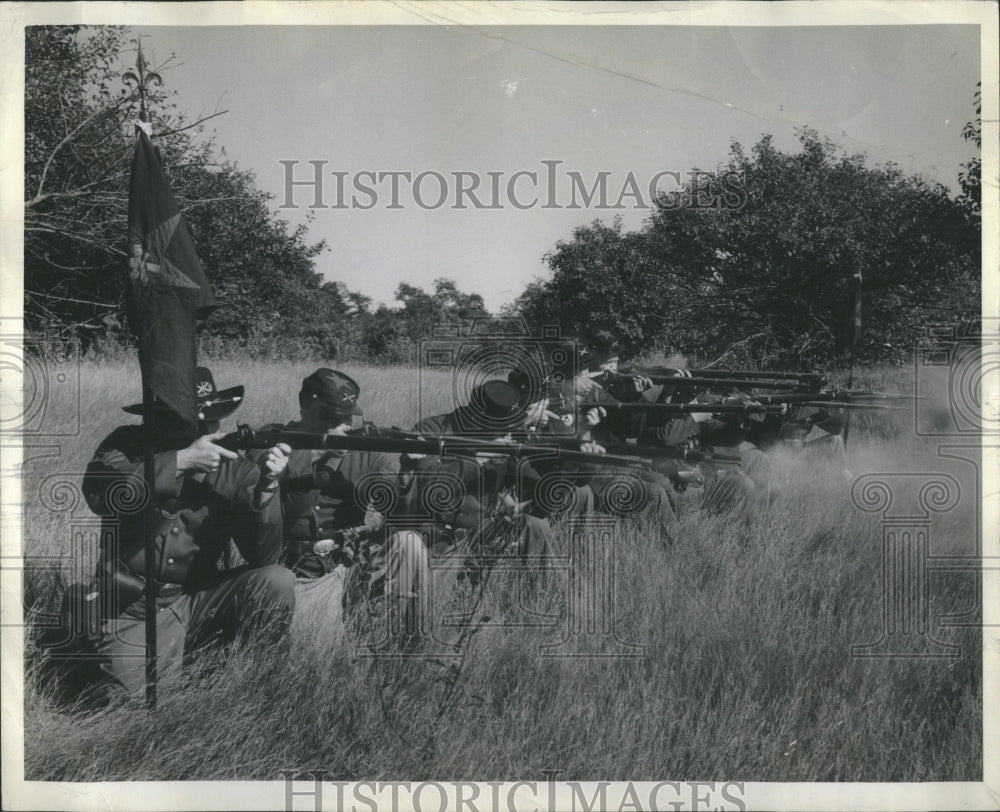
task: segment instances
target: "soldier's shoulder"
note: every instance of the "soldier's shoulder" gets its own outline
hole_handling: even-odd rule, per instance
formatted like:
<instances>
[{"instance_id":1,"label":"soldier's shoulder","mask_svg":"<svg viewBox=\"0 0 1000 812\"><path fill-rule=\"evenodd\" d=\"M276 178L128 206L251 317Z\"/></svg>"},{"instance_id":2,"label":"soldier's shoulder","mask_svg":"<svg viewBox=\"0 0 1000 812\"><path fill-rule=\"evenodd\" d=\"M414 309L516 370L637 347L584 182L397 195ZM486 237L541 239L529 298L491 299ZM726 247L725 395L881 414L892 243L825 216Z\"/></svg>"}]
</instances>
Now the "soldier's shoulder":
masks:
<instances>
[{"instance_id":1,"label":"soldier's shoulder","mask_svg":"<svg viewBox=\"0 0 1000 812\"><path fill-rule=\"evenodd\" d=\"M275 431L288 431L297 430L297 425L293 420L286 423L281 423L275 422L262 425L258 430L262 432L266 431L270 432Z\"/></svg>"},{"instance_id":2,"label":"soldier's shoulder","mask_svg":"<svg viewBox=\"0 0 1000 812\"><path fill-rule=\"evenodd\" d=\"M414 426L413 431L420 433L428 433L437 434L447 429L450 424L452 413L429 416L422 419Z\"/></svg>"},{"instance_id":3,"label":"soldier's shoulder","mask_svg":"<svg viewBox=\"0 0 1000 812\"><path fill-rule=\"evenodd\" d=\"M100 443L98 447L100 451L112 449L127 452L137 447L141 447L143 437L142 424L130 424L120 426L111 431Z\"/></svg>"}]
</instances>

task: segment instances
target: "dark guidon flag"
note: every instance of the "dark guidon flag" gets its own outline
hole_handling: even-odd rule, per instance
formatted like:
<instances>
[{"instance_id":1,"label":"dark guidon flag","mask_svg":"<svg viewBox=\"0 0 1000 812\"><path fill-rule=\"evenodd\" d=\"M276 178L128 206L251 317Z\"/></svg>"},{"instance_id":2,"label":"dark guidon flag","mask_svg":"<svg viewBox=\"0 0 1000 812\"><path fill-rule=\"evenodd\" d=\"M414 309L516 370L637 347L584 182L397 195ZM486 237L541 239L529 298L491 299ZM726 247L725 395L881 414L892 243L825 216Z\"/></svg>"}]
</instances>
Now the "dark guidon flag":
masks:
<instances>
[{"instance_id":1,"label":"dark guidon flag","mask_svg":"<svg viewBox=\"0 0 1000 812\"><path fill-rule=\"evenodd\" d=\"M143 386L153 393L157 413L169 412L176 415L191 432L192 439L198 435L198 424L195 385L196 352L195 329L197 321L204 318L215 308L216 304L189 231L182 217L157 154L147 133L137 126L137 138L132 167L129 194L128 225L129 254L127 283L130 321L138 341Z\"/></svg>"},{"instance_id":2,"label":"dark guidon flag","mask_svg":"<svg viewBox=\"0 0 1000 812\"><path fill-rule=\"evenodd\" d=\"M837 342L839 352L853 352L863 335L862 308L862 275L860 271L854 274L851 286L850 299L844 312L844 316L840 321L840 328Z\"/></svg>"}]
</instances>

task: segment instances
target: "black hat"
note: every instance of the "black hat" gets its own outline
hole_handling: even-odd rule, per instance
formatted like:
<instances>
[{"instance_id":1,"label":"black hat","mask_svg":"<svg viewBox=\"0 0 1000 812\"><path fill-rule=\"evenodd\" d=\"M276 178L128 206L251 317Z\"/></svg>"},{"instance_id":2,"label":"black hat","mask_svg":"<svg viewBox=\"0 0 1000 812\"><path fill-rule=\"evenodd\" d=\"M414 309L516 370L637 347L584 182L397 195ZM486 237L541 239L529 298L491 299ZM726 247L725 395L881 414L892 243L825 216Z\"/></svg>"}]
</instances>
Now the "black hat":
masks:
<instances>
[{"instance_id":1,"label":"black hat","mask_svg":"<svg viewBox=\"0 0 1000 812\"><path fill-rule=\"evenodd\" d=\"M515 427L523 417L525 405L517 388L506 381L495 379L477 385L470 394L468 406L460 412L464 431L484 432L488 434L505 433Z\"/></svg>"},{"instance_id":2,"label":"black hat","mask_svg":"<svg viewBox=\"0 0 1000 812\"><path fill-rule=\"evenodd\" d=\"M300 407L304 408L313 403L320 403L326 412L338 415L362 415L363 413L357 403L361 388L354 380L342 372L326 368L320 368L304 379L299 396Z\"/></svg>"},{"instance_id":3,"label":"black hat","mask_svg":"<svg viewBox=\"0 0 1000 812\"><path fill-rule=\"evenodd\" d=\"M619 355L619 340L613 333L605 329L596 329L588 335L587 346L587 362L592 366L598 366Z\"/></svg>"},{"instance_id":4,"label":"black hat","mask_svg":"<svg viewBox=\"0 0 1000 812\"><path fill-rule=\"evenodd\" d=\"M212 374L208 368L198 366L195 371L195 393L198 410L198 420L204 422L221 420L227 417L237 410L243 401L245 389L242 385L221 390L217 390ZM131 414L143 414L143 405L139 403L123 407L123 410Z\"/></svg>"}]
</instances>

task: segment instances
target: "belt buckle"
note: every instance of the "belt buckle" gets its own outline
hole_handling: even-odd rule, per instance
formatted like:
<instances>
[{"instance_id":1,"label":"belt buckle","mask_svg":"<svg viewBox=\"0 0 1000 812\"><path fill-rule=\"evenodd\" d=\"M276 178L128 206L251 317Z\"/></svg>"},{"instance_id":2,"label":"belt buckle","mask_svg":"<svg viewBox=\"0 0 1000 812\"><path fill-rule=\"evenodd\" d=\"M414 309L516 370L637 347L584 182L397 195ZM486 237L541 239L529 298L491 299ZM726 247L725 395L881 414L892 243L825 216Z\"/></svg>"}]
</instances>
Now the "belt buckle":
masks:
<instances>
[{"instance_id":1,"label":"belt buckle","mask_svg":"<svg viewBox=\"0 0 1000 812\"><path fill-rule=\"evenodd\" d=\"M169 598L179 596L183 590L183 586L179 584L168 583L164 584L159 584L157 590L157 598Z\"/></svg>"}]
</instances>

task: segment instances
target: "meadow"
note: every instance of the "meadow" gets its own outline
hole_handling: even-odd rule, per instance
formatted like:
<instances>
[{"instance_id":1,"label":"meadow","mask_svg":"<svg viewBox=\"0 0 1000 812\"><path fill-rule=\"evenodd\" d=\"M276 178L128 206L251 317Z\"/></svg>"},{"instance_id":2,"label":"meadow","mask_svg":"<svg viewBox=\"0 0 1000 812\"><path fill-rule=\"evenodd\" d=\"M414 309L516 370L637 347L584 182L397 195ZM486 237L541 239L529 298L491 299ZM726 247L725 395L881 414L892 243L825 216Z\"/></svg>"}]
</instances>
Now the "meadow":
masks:
<instances>
[{"instance_id":1,"label":"meadow","mask_svg":"<svg viewBox=\"0 0 1000 812\"><path fill-rule=\"evenodd\" d=\"M644 646L641 657L608 657L623 647L610 636L573 636L556 651L580 656L545 656L566 634L572 585L566 570L530 576L500 571L491 579L481 613L493 619L473 637L457 683L439 657L395 662L358 656L335 611L296 624L290 656L259 659L237 650L224 662L161 687L156 711L125 703L94 713L61 706L43 676L35 637L44 612L52 612L65 585L93 567L93 517L71 492L100 438L130 418L119 407L140 399L135 362L85 362L79 370L80 406L54 404L42 418L48 431L79 424L81 431L46 450L26 451L23 478L25 641L25 779L58 781L278 779L283 769L325 769L331 779L541 780L545 770L558 770L560 780L915 781L977 781L982 773L982 640L978 627L944 627L942 617L976 610L976 572L932 572L928 578L931 635L957 649L946 659L852 657L852 647L880 639L882 626L882 516L860 510L851 499L852 479L874 472L947 472L961 484L962 496L953 508L928 519L934 555L973 555L978 501L973 465L940 457L937 440L915 436L912 413L866 414L854 419L848 450L849 478L841 459L791 451L774 454L782 492L767 511L749 523L699 512L696 491L681 496L680 534L670 546L638 518L617 520L608 536L614 569L613 617L617 640ZM443 374L421 378L416 369L345 366L360 384L366 416L379 425L410 426L419 414L451 409L451 380ZM211 362L218 386L247 385L246 403L224 427L295 418L298 385L315 363ZM435 582L436 621L452 606L455 574L442 571ZM906 390L906 371L878 370L855 382ZM569 529L557 524L556 534L563 553L572 545ZM540 615L553 619L540 627L519 622Z\"/></svg>"}]
</instances>

